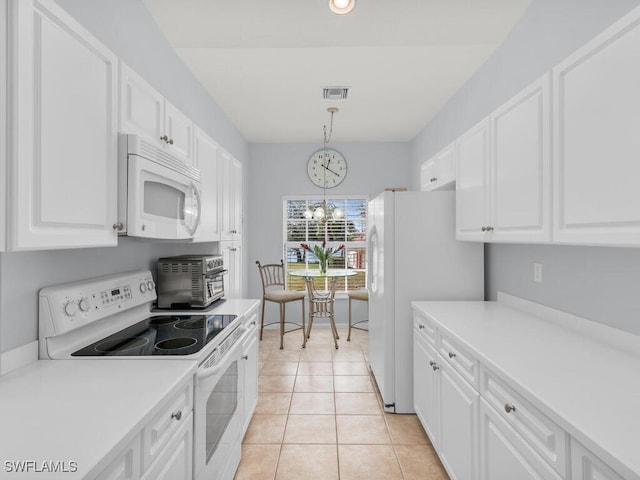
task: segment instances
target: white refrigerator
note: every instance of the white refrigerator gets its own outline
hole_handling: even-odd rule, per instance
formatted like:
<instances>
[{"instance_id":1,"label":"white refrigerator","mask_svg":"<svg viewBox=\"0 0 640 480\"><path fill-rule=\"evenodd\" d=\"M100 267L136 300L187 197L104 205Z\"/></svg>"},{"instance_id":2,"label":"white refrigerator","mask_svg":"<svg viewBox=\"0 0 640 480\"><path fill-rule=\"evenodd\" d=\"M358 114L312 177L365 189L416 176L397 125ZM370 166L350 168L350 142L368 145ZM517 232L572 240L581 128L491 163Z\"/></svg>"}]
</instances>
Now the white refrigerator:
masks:
<instances>
[{"instance_id":1,"label":"white refrigerator","mask_svg":"<svg viewBox=\"0 0 640 480\"><path fill-rule=\"evenodd\" d=\"M419 192L398 192L386 191L369 201L367 219L368 242L369 342L368 361L385 404L385 411L399 413L413 413L413 345L412 340L413 320L410 302L416 300L484 300L484 248L482 243L455 241L455 191Z\"/></svg>"}]
</instances>

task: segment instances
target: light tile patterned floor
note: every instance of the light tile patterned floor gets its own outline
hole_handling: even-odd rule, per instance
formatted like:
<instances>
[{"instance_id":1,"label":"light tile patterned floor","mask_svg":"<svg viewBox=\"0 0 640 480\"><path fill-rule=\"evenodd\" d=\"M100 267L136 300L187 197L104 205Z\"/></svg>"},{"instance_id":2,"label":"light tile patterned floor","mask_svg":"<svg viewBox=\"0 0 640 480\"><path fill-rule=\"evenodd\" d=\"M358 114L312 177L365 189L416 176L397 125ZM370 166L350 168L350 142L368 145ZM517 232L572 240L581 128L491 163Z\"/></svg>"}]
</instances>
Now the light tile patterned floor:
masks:
<instances>
[{"instance_id":1,"label":"light tile patterned floor","mask_svg":"<svg viewBox=\"0 0 640 480\"><path fill-rule=\"evenodd\" d=\"M339 350L335 350L329 329L315 328L305 350L301 348L302 332L292 332L285 335L285 349L279 350L279 334L277 330L266 330L259 346L259 399L256 411L243 442L242 460L234 480L378 480L449 480L416 415L396 415L383 413L379 395L370 376L366 361L368 344L367 332L358 330L352 331L351 342L346 341L346 331L340 330Z\"/></svg>"}]
</instances>

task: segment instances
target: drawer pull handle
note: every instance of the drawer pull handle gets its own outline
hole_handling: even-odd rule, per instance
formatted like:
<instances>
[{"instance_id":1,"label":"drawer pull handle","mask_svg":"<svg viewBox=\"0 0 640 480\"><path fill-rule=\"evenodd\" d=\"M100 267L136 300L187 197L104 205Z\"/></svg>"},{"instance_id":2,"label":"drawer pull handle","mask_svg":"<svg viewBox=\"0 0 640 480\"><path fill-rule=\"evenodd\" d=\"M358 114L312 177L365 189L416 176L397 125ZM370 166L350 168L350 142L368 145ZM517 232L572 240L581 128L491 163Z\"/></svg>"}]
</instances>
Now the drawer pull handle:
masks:
<instances>
[{"instance_id":1,"label":"drawer pull handle","mask_svg":"<svg viewBox=\"0 0 640 480\"><path fill-rule=\"evenodd\" d=\"M160 141L161 140L165 142L168 142L168 136L166 135L164 135L160 137Z\"/></svg>"},{"instance_id":2,"label":"drawer pull handle","mask_svg":"<svg viewBox=\"0 0 640 480\"><path fill-rule=\"evenodd\" d=\"M441 367L436 364L435 363L432 367L434 371L436 371L440 369L440 368Z\"/></svg>"},{"instance_id":3,"label":"drawer pull handle","mask_svg":"<svg viewBox=\"0 0 640 480\"><path fill-rule=\"evenodd\" d=\"M249 356L248 358L248 355L244 355L243 354L242 359L247 360L248 360Z\"/></svg>"},{"instance_id":4,"label":"drawer pull handle","mask_svg":"<svg viewBox=\"0 0 640 480\"><path fill-rule=\"evenodd\" d=\"M456 353L452 352L448 352L448 354L449 358L453 358L456 357Z\"/></svg>"},{"instance_id":5,"label":"drawer pull handle","mask_svg":"<svg viewBox=\"0 0 640 480\"><path fill-rule=\"evenodd\" d=\"M423 329L426 327L422 324L420 324L419 327L419 329Z\"/></svg>"},{"instance_id":6,"label":"drawer pull handle","mask_svg":"<svg viewBox=\"0 0 640 480\"><path fill-rule=\"evenodd\" d=\"M516 411L516 407L514 405L506 404L505 404L504 408L507 414L508 413L514 412Z\"/></svg>"},{"instance_id":7,"label":"drawer pull handle","mask_svg":"<svg viewBox=\"0 0 640 480\"><path fill-rule=\"evenodd\" d=\"M182 413L183 412L179 411L175 413L172 413L171 416L172 420L174 417L178 422L182 417Z\"/></svg>"},{"instance_id":8,"label":"drawer pull handle","mask_svg":"<svg viewBox=\"0 0 640 480\"><path fill-rule=\"evenodd\" d=\"M429 363L432 367L436 365L437 364L433 361L430 361Z\"/></svg>"}]
</instances>

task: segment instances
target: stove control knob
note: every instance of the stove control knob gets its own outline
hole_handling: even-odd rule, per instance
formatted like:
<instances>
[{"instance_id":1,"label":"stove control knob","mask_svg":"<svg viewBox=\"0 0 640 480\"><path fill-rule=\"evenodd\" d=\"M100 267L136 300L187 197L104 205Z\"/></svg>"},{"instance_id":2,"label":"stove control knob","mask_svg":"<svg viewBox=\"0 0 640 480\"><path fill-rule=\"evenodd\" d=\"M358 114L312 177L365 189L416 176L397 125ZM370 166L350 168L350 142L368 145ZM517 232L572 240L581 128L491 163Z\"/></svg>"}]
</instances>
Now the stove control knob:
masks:
<instances>
[{"instance_id":1,"label":"stove control knob","mask_svg":"<svg viewBox=\"0 0 640 480\"><path fill-rule=\"evenodd\" d=\"M71 301L67 301L67 302L64 306L64 311L67 316L74 316L77 311L77 305L75 302Z\"/></svg>"},{"instance_id":2,"label":"stove control knob","mask_svg":"<svg viewBox=\"0 0 640 480\"><path fill-rule=\"evenodd\" d=\"M142 282L139 286L140 292L144 294L147 290L147 286L146 283Z\"/></svg>"},{"instance_id":3,"label":"stove control knob","mask_svg":"<svg viewBox=\"0 0 640 480\"><path fill-rule=\"evenodd\" d=\"M89 311L90 307L90 303L88 299L85 297L83 297L79 302L79 304L78 305L81 312L85 312Z\"/></svg>"},{"instance_id":4,"label":"stove control knob","mask_svg":"<svg viewBox=\"0 0 640 480\"><path fill-rule=\"evenodd\" d=\"M150 292L154 290L155 285L154 285L153 281L149 280L148 282L147 280L147 290L150 291Z\"/></svg>"}]
</instances>

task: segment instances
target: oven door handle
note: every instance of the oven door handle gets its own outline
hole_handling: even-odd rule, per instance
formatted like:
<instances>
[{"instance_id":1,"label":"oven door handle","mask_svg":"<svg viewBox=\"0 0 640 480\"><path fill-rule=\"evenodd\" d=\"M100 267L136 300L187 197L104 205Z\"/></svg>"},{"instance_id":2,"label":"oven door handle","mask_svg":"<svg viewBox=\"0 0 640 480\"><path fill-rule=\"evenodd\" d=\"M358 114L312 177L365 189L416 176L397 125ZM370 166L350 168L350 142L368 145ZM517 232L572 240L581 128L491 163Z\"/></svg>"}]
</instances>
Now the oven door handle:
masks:
<instances>
[{"instance_id":1,"label":"oven door handle","mask_svg":"<svg viewBox=\"0 0 640 480\"><path fill-rule=\"evenodd\" d=\"M245 336L244 334L237 339L229 351L225 352L219 362L212 366L199 368L196 375L198 380L201 380L219 373L229 365L228 359L234 359L239 360L241 355L239 351L242 347ZM239 326L240 329L246 330L245 326ZM203 362L204 365L208 359ZM214 356L214 353L210 354Z\"/></svg>"}]
</instances>

